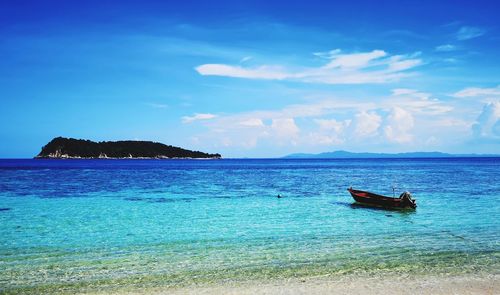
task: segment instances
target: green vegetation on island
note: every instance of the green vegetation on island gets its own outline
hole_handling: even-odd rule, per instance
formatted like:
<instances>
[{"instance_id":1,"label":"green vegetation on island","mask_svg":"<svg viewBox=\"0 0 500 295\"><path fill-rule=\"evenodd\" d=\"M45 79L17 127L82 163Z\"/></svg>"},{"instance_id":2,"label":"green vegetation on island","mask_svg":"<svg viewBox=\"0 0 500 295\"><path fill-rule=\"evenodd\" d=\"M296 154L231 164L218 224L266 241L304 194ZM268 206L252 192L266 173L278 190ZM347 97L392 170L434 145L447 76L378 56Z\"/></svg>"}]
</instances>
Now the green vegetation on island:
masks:
<instances>
[{"instance_id":1,"label":"green vegetation on island","mask_svg":"<svg viewBox=\"0 0 500 295\"><path fill-rule=\"evenodd\" d=\"M198 151L193 151L160 143L148 141L134 141L130 140L124 141L109 141L95 142L88 140L57 137L44 146L39 154L34 158L81 158L85 159L110 158L136 158L159 159L185 158L208 159L217 159L221 158L221 154L211 154Z\"/></svg>"}]
</instances>

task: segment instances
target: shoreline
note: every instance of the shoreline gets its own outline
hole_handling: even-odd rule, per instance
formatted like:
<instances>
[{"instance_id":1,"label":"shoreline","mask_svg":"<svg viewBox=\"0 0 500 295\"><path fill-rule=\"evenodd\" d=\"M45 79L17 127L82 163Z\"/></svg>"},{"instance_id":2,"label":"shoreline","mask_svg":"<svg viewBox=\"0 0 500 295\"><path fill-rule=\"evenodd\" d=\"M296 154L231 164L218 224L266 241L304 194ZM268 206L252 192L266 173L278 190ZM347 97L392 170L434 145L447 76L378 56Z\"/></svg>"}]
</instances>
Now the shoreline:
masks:
<instances>
[{"instance_id":1,"label":"shoreline","mask_svg":"<svg viewBox=\"0 0 500 295\"><path fill-rule=\"evenodd\" d=\"M196 282L195 276L192 282L185 282L179 284L161 280L150 282L139 277L126 283L117 281L113 284L106 284L99 280L85 282L76 280L70 285L50 286L38 286L11 288L0 288L0 294L78 294L93 295L116 294L132 295L163 294L175 295L186 294L223 295L235 294L239 295L270 294L367 294L393 295L404 294L500 294L500 272L485 272L461 274L416 274L388 272L337 274L327 274L321 275L255 279L236 279L232 277L222 278L209 282Z\"/></svg>"},{"instance_id":2,"label":"shoreline","mask_svg":"<svg viewBox=\"0 0 500 295\"><path fill-rule=\"evenodd\" d=\"M173 287L129 287L125 286L112 289L77 293L91 295L114 294L140 295L147 294L204 294L208 295L229 294L247 295L261 294L382 294L498 294L500 290L500 274L491 274L479 276L475 275L445 276L435 275L419 275L413 276L405 274L398 276L393 274L386 276L355 276L351 275L341 276L321 276L263 281L224 282L201 285L193 285Z\"/></svg>"},{"instance_id":3,"label":"shoreline","mask_svg":"<svg viewBox=\"0 0 500 295\"><path fill-rule=\"evenodd\" d=\"M207 157L203 158L187 157L130 157L89 157L67 156L58 157L44 156L38 156L31 159L38 160L219 160L223 157Z\"/></svg>"}]
</instances>

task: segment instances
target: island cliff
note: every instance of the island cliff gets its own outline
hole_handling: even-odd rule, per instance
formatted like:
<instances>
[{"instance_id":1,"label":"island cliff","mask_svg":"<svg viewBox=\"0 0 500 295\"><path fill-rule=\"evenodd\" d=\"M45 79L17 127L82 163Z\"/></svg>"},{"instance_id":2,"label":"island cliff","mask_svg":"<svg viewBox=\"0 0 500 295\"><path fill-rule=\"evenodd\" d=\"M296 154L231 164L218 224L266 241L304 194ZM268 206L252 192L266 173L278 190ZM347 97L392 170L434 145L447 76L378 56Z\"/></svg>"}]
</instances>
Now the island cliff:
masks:
<instances>
[{"instance_id":1,"label":"island cliff","mask_svg":"<svg viewBox=\"0 0 500 295\"><path fill-rule=\"evenodd\" d=\"M209 159L221 159L221 154L210 154L197 151L188 150L160 143L148 141L133 141L129 140L112 142L112 141L95 142L88 140L58 137L52 140L46 145L42 149L35 159L46 158L75 159L105 159L109 158L114 159L137 158L142 159L161 159L184 158Z\"/></svg>"}]
</instances>

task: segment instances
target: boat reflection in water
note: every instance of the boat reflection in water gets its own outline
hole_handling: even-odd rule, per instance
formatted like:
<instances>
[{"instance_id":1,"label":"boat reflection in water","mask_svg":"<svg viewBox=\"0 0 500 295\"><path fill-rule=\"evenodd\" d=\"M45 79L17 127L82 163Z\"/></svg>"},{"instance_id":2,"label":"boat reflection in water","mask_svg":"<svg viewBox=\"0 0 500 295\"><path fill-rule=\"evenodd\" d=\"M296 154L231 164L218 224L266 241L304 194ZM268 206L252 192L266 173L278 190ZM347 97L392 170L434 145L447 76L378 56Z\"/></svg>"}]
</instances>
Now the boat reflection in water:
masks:
<instances>
[{"instance_id":1,"label":"boat reflection in water","mask_svg":"<svg viewBox=\"0 0 500 295\"><path fill-rule=\"evenodd\" d=\"M391 197L384 196L365 191L360 190L356 190L351 187L348 190L351 195L357 203L368 206L372 206L384 208L397 209L416 209L417 205L415 200L414 200L409 192L405 192L401 194L399 198Z\"/></svg>"}]
</instances>

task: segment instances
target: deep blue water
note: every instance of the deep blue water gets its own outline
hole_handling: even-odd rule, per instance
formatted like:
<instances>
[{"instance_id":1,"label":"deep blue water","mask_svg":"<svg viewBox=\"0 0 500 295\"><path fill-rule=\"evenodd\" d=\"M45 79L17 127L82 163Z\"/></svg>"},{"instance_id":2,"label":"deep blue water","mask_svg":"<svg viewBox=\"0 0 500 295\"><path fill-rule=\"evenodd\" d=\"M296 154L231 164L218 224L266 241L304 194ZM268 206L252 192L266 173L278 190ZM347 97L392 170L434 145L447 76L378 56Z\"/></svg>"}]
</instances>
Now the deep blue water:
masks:
<instances>
[{"instance_id":1,"label":"deep blue water","mask_svg":"<svg viewBox=\"0 0 500 295\"><path fill-rule=\"evenodd\" d=\"M177 285L225 280L264 279L357 273L382 273L391 272L419 274L499 273L500 260L500 158L448 158L444 159L325 159L159 160L0 160L0 291L50 291L130 285ZM417 211L391 211L355 206L346 188L351 187L392 195L391 185L396 185L397 194L408 189L417 200Z\"/></svg>"}]
</instances>

